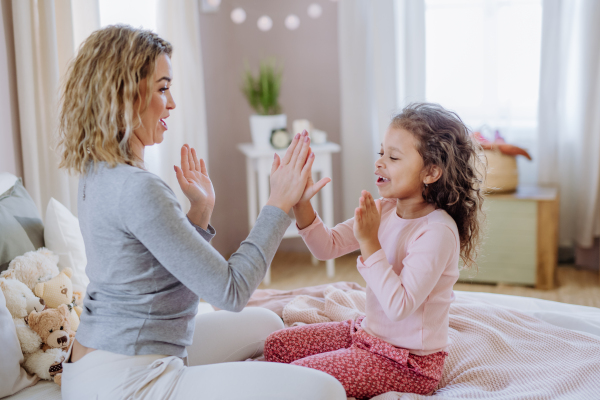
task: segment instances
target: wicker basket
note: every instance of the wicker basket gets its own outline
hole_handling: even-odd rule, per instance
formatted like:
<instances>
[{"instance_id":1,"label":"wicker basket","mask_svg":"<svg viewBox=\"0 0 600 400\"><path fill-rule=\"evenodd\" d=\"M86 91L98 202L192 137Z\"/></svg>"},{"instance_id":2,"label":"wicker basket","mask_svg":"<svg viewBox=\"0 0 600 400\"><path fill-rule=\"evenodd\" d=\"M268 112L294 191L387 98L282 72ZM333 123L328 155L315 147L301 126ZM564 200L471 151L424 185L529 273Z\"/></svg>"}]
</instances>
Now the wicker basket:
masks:
<instances>
[{"instance_id":1,"label":"wicker basket","mask_svg":"<svg viewBox=\"0 0 600 400\"><path fill-rule=\"evenodd\" d=\"M483 155L487 160L487 172L484 184L485 191L488 193L508 193L515 192L517 188L519 180L519 173L515 156L506 155L497 150L484 150Z\"/></svg>"}]
</instances>

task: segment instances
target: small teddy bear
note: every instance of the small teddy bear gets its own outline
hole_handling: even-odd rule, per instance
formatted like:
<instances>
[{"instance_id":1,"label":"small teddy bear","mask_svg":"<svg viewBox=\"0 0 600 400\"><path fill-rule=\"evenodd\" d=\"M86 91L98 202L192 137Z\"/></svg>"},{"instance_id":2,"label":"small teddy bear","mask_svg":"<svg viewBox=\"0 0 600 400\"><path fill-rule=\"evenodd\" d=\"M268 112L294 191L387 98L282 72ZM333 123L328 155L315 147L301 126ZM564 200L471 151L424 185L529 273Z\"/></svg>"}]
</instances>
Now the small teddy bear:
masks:
<instances>
[{"instance_id":1,"label":"small teddy bear","mask_svg":"<svg viewBox=\"0 0 600 400\"><path fill-rule=\"evenodd\" d=\"M24 318L34 310L40 312L44 310L45 305L43 300L35 296L29 288L23 283L14 279L10 279L0 278L0 287L6 300L6 305L12 317L23 354L33 353L41 348L41 339L37 333L33 332L29 326L25 323Z\"/></svg>"},{"instance_id":2,"label":"small teddy bear","mask_svg":"<svg viewBox=\"0 0 600 400\"><path fill-rule=\"evenodd\" d=\"M59 274L59 270L57 264L60 258L47 248L41 248L36 251L31 251L17 257L10 262L8 269L0 273L0 277L8 279L15 279L26 284L29 289L33 290L36 284L50 280Z\"/></svg>"},{"instance_id":3,"label":"small teddy bear","mask_svg":"<svg viewBox=\"0 0 600 400\"><path fill-rule=\"evenodd\" d=\"M64 304L68 306L70 317L70 324L73 330L76 331L79 325L79 319L82 311L81 307L74 304L73 292L73 288L71 280L72 270L67 267L62 270L56 277L46 282L38 283L33 290L34 294L44 300L46 305L51 308L57 308L61 305Z\"/></svg>"},{"instance_id":4,"label":"small teddy bear","mask_svg":"<svg viewBox=\"0 0 600 400\"><path fill-rule=\"evenodd\" d=\"M26 321L32 330L38 334L42 341L42 348L37 352L29 355L25 360L23 366L28 372L37 374L42 379L53 379L57 384L61 383L62 364L75 337L75 332L71 329L70 322L70 312L68 306L64 304L55 309L50 308L40 312L33 311L26 319Z\"/></svg>"}]
</instances>

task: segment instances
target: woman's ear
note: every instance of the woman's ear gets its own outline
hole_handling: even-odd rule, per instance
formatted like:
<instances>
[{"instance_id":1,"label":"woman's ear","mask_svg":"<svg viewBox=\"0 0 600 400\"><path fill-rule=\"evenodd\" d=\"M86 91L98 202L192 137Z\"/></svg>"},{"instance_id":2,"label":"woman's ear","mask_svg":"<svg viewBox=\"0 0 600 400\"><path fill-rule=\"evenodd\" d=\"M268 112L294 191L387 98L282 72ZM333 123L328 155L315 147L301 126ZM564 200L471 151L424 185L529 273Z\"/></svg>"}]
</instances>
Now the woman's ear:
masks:
<instances>
[{"instance_id":1,"label":"woman's ear","mask_svg":"<svg viewBox=\"0 0 600 400\"><path fill-rule=\"evenodd\" d=\"M431 165L433 166L430 166L424 178L424 183L428 185L433 183L437 181L441 178L443 172L441 168L440 167L436 165Z\"/></svg>"}]
</instances>

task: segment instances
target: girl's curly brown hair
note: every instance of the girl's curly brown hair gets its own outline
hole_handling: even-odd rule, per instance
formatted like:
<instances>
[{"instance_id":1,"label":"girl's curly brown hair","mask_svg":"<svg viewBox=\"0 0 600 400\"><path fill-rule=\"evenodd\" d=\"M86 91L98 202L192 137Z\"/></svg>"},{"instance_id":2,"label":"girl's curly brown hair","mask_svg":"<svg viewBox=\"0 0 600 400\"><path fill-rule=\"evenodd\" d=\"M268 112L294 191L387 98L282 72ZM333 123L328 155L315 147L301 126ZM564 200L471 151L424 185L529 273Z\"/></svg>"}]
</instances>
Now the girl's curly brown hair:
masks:
<instances>
[{"instance_id":1,"label":"girl's curly brown hair","mask_svg":"<svg viewBox=\"0 0 600 400\"><path fill-rule=\"evenodd\" d=\"M141 124L140 115L150 102L152 91L147 89L145 99L140 98L140 83L145 78L154 75L156 61L163 53L170 57L173 51L171 44L151 31L133 28L127 25L114 25L95 31L83 42L75 58L70 64L62 92L60 105L58 149L61 154L61 162L59 166L75 173L85 173L86 166L91 162L105 161L112 167L120 163L141 167L141 162L134 156L129 142L134 130ZM139 110L134 110L134 104L139 98L143 107ZM146 82L150 89L151 82Z\"/></svg>"},{"instance_id":2,"label":"girl's curly brown hair","mask_svg":"<svg viewBox=\"0 0 600 400\"><path fill-rule=\"evenodd\" d=\"M475 266L482 234L483 212L482 208L484 197L482 186L483 178L482 173L485 169L479 156L480 146L471 139L469 130L457 114L447 110L437 104L427 103L411 103L398 114L393 116L390 125L394 128L402 128L412 133L418 140L417 149L423 160L425 170L435 165L443 171L440 179L424 188L422 194L425 201L447 212L456 222L459 234L461 258L465 269Z\"/></svg>"}]
</instances>

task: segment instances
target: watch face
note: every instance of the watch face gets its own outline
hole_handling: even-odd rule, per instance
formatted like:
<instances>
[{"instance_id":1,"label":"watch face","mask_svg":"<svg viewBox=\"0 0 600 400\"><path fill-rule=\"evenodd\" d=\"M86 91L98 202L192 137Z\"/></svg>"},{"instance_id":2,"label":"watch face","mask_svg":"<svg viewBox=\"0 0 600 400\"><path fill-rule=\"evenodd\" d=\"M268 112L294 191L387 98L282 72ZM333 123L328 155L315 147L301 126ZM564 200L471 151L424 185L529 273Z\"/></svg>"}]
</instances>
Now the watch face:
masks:
<instances>
[{"instance_id":1,"label":"watch face","mask_svg":"<svg viewBox=\"0 0 600 400\"><path fill-rule=\"evenodd\" d=\"M280 149L287 148L291 142L290 137L286 129L274 129L272 132L270 142L271 140L271 145L275 148Z\"/></svg>"}]
</instances>

